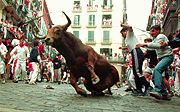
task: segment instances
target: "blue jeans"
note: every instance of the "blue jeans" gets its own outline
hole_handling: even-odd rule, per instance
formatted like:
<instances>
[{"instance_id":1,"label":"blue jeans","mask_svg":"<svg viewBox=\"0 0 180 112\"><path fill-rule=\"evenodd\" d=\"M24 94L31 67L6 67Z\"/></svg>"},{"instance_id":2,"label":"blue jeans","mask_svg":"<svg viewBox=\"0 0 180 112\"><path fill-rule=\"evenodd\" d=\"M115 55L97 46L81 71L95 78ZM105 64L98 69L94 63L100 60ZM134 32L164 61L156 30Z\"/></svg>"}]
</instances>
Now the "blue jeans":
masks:
<instances>
[{"instance_id":1,"label":"blue jeans","mask_svg":"<svg viewBox=\"0 0 180 112\"><path fill-rule=\"evenodd\" d=\"M171 65L171 63L172 63L174 59L173 55L171 55L169 56L163 57L159 62L154 69L154 70L153 74L152 79L155 85L155 91L159 92L163 95L168 95L168 94L163 84L162 83L162 73L167 70L169 65Z\"/></svg>"}]
</instances>

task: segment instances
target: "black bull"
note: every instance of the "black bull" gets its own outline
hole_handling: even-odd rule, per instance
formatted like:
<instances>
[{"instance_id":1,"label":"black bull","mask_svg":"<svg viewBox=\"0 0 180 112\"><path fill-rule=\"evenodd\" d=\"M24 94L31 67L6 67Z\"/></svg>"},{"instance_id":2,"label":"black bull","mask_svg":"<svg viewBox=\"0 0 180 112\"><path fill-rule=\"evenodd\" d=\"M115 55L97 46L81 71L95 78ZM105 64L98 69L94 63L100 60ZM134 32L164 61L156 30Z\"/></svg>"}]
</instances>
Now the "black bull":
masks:
<instances>
[{"instance_id":1,"label":"black bull","mask_svg":"<svg viewBox=\"0 0 180 112\"><path fill-rule=\"evenodd\" d=\"M78 94L85 96L87 96L87 95L86 91L78 87L77 82L80 77L84 77L85 78L84 82L83 82L87 90L91 92L93 96L94 95L104 95L103 90L108 89L108 93L112 94L110 88L111 87L119 81L119 76L118 72L114 66L109 63L109 62L96 52L95 52L93 48L89 46L82 43L81 40L76 37L71 33L66 31L69 26L70 26L71 22L71 21L67 15L63 12L65 15L68 21L68 23L64 25L59 25L55 26L48 30L47 35L43 36L39 36L35 35L36 38L41 39L45 39L46 45L49 45L57 49L58 52L63 55L63 56L66 60L67 66L68 66L70 70L70 74L71 84L75 89Z\"/></svg>"}]
</instances>

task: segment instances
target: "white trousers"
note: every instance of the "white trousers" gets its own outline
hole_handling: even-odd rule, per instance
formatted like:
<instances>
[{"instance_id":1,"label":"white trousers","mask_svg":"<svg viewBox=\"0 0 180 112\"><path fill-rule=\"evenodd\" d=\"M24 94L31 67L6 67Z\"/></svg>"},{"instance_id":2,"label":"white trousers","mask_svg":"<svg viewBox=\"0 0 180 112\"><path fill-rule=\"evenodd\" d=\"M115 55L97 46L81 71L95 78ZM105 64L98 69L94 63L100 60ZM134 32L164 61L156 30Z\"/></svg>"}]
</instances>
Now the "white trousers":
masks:
<instances>
[{"instance_id":1,"label":"white trousers","mask_svg":"<svg viewBox=\"0 0 180 112\"><path fill-rule=\"evenodd\" d=\"M180 84L179 80L180 80L178 77L178 72L176 72L176 75L174 85L175 86L174 90L179 93L180 93Z\"/></svg>"},{"instance_id":2,"label":"white trousers","mask_svg":"<svg viewBox=\"0 0 180 112\"><path fill-rule=\"evenodd\" d=\"M61 81L61 68L57 69L54 69L56 77L57 77L57 81Z\"/></svg>"},{"instance_id":3,"label":"white trousers","mask_svg":"<svg viewBox=\"0 0 180 112\"><path fill-rule=\"evenodd\" d=\"M18 59L15 70L15 75L14 79L17 80L18 80L19 75L19 71L21 68L22 72L22 75L24 75L24 80L27 80L27 76L26 67L26 61L19 61Z\"/></svg>"},{"instance_id":4,"label":"white trousers","mask_svg":"<svg viewBox=\"0 0 180 112\"><path fill-rule=\"evenodd\" d=\"M51 69L49 71L51 74L51 82L54 82L54 71L55 70Z\"/></svg>"},{"instance_id":5,"label":"white trousers","mask_svg":"<svg viewBox=\"0 0 180 112\"><path fill-rule=\"evenodd\" d=\"M128 80L127 78L128 82L128 87L133 87L131 88L136 89L135 81L132 68L129 68L128 71Z\"/></svg>"},{"instance_id":6,"label":"white trousers","mask_svg":"<svg viewBox=\"0 0 180 112\"><path fill-rule=\"evenodd\" d=\"M36 62L31 62L34 72L33 70L32 75L29 83L35 83L36 80L38 75L38 63Z\"/></svg>"}]
</instances>

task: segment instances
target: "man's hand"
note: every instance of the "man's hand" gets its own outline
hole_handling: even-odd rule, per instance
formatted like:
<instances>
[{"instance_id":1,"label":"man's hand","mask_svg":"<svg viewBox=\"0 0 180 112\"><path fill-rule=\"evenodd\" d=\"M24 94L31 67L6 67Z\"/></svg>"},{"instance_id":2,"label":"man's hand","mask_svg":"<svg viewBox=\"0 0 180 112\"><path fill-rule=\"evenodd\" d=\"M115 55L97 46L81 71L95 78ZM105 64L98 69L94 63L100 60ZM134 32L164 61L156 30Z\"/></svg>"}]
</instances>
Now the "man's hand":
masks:
<instances>
[{"instance_id":1,"label":"man's hand","mask_svg":"<svg viewBox=\"0 0 180 112\"><path fill-rule=\"evenodd\" d=\"M163 41L160 43L160 48L162 49L167 46L167 43Z\"/></svg>"},{"instance_id":2,"label":"man's hand","mask_svg":"<svg viewBox=\"0 0 180 112\"><path fill-rule=\"evenodd\" d=\"M137 48L146 46L148 44L137 44L136 47Z\"/></svg>"},{"instance_id":3,"label":"man's hand","mask_svg":"<svg viewBox=\"0 0 180 112\"><path fill-rule=\"evenodd\" d=\"M120 20L120 27L122 27L122 23L123 24Z\"/></svg>"}]
</instances>

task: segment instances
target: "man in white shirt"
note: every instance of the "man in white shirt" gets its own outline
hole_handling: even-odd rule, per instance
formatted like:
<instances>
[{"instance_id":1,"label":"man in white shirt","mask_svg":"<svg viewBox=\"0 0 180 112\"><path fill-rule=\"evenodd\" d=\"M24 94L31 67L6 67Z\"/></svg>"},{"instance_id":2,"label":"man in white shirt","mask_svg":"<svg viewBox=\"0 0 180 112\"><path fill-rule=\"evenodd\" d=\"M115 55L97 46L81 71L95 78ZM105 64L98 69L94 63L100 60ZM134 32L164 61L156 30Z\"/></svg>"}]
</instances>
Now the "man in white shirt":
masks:
<instances>
[{"instance_id":1,"label":"man in white shirt","mask_svg":"<svg viewBox=\"0 0 180 112\"><path fill-rule=\"evenodd\" d=\"M150 85L150 84L146 79L142 73L142 66L144 59L144 54L140 48L136 48L136 45L139 44L138 40L133 31L132 26L125 24L124 25L121 21L120 24L120 26L123 27L121 31L120 32L125 39L125 42L129 51L130 52L131 52L132 57L132 61L133 73L135 77L135 80L136 88L133 93L132 95L135 96L141 96L147 94L153 89ZM142 85L146 86L145 87L145 91L143 94L142 89Z\"/></svg>"},{"instance_id":2,"label":"man in white shirt","mask_svg":"<svg viewBox=\"0 0 180 112\"><path fill-rule=\"evenodd\" d=\"M17 64L15 70L15 76L13 81L14 83L18 83L19 72L19 68L21 67L22 73L24 76L25 83L28 83L27 80L26 64L27 56L29 56L29 52L28 48L24 45L24 40L21 39L19 42L19 45L17 46L11 51L10 56L13 56L14 53L17 53L17 60L18 58Z\"/></svg>"},{"instance_id":3,"label":"man in white shirt","mask_svg":"<svg viewBox=\"0 0 180 112\"><path fill-rule=\"evenodd\" d=\"M7 52L8 52L6 47L2 42L2 38L0 38L0 73L2 77L3 81L2 79L2 84L5 84L5 64L3 59L5 58L7 57L5 57Z\"/></svg>"}]
</instances>

